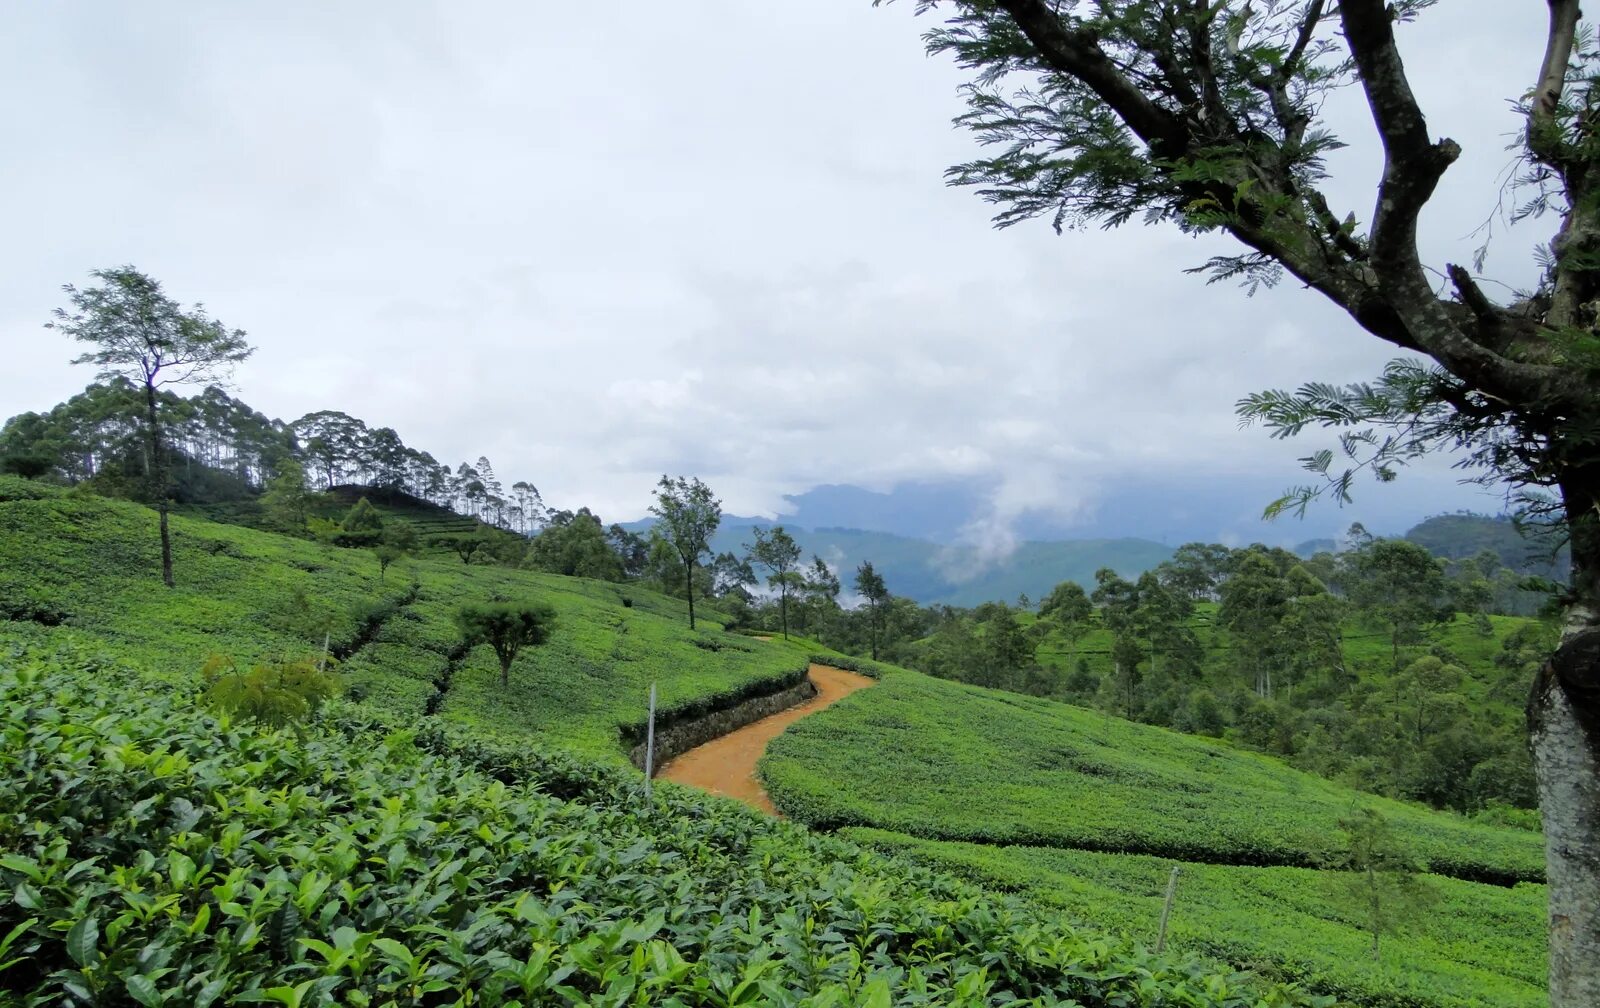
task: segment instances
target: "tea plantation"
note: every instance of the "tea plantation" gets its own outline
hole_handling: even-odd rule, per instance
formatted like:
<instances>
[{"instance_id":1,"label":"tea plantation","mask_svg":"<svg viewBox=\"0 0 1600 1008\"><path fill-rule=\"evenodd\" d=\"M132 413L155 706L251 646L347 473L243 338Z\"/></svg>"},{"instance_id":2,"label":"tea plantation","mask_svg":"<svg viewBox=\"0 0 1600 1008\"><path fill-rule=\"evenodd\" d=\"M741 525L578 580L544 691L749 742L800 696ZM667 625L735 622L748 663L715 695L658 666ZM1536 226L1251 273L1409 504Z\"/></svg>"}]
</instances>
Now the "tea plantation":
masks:
<instances>
[{"instance_id":1,"label":"tea plantation","mask_svg":"<svg viewBox=\"0 0 1600 1008\"><path fill-rule=\"evenodd\" d=\"M150 582L158 560L154 513L135 505L0 478L0 617L8 636L77 639L178 682L192 682L209 653L227 652L244 661L319 649L326 638L350 693L406 718L434 713L490 731L535 735L568 749L619 760L618 728L643 721L649 683L659 681L661 710L668 715L720 702L805 668L810 647L800 642L757 642L706 622L689 632L680 602L626 586L431 558L397 563L382 581L372 554L178 516L172 518L179 587L169 592ZM463 654L453 616L462 603L533 598L556 608L556 631L548 644L523 652L512 671L514 690L499 690L497 661L487 647Z\"/></svg>"},{"instance_id":2,"label":"tea plantation","mask_svg":"<svg viewBox=\"0 0 1600 1008\"><path fill-rule=\"evenodd\" d=\"M789 824L663 784L649 803L623 752L650 682L659 682L665 711L695 713L795 675L818 650L813 642L753 641L707 621L688 631L680 602L627 586L428 558L395 563L383 578L370 554L175 515L177 589L159 587L153 513L134 505L0 478L0 1005L516 1005L1046 1005L1252 1008L1343 1003L1436 1008L1542 1005L1542 858L1538 836L1370 798L1440 874L1518 884L1515 890L1446 878L1440 911L1414 936L1388 939L1382 964L1363 959L1365 936L1329 894L1329 873L1286 867L1318 863L1355 794L1262 756L1060 705L849 661L881 682L794 726L772 747L762 772ZM198 703L200 665L218 651L248 662L320 652L325 641L347 691L315 723L284 732L217 717ZM463 603L530 599L556 609L555 634L516 659L507 689L488 648L464 649L452 616ZM1169 955L1150 955L1152 904L1167 862L1139 854L1190 860ZM802 826L869 828L831 837Z\"/></svg>"},{"instance_id":3,"label":"tea plantation","mask_svg":"<svg viewBox=\"0 0 1600 1008\"><path fill-rule=\"evenodd\" d=\"M217 720L196 710L183 691L159 688L97 657L13 646L0 668L0 952L0 1005L473 1005L1068 1005L1281 1006L1315 1003L1302 995L1195 964L1164 960L928 871L713 800L666 789L647 805L627 773L460 739L434 728L399 732L346 708L299 736Z\"/></svg>"},{"instance_id":4,"label":"tea plantation","mask_svg":"<svg viewBox=\"0 0 1600 1008\"><path fill-rule=\"evenodd\" d=\"M796 725L769 748L761 770L776 804L794 817L819 826L873 826L927 838L1149 854L1186 860L1245 865L1317 866L1337 842L1336 821L1357 802L1383 812L1436 874L1500 883L1543 880L1543 840L1530 831L1478 824L1454 815L1366 795L1229 744L1124 721L1060 703L894 671L867 695L858 695Z\"/></svg>"},{"instance_id":5,"label":"tea plantation","mask_svg":"<svg viewBox=\"0 0 1600 1008\"><path fill-rule=\"evenodd\" d=\"M1439 899L1397 935L1382 937L1382 959L1372 960L1370 937L1340 873L1299 868L1255 868L1182 863L1168 938L1177 947L1210 955L1364 1005L1426 1005L1537 1006L1545 1004L1544 886L1525 883L1506 888L1434 876L1423 880ZM878 830L852 829L844 832L852 839L890 851L909 853L989 888L1019 893L1038 905L1061 910L1086 923L1149 940L1157 933L1165 889L1175 862L1152 857L1030 847L1004 847L924 840Z\"/></svg>"}]
</instances>

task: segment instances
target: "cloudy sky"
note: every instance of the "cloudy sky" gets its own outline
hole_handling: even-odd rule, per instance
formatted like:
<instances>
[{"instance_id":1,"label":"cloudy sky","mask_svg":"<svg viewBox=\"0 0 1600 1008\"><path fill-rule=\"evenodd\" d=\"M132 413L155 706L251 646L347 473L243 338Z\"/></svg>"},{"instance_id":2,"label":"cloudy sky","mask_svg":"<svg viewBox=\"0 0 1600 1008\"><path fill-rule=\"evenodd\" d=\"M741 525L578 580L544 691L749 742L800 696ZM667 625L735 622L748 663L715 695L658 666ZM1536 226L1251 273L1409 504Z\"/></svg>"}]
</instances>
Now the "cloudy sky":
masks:
<instances>
[{"instance_id":1,"label":"cloudy sky","mask_svg":"<svg viewBox=\"0 0 1600 1008\"><path fill-rule=\"evenodd\" d=\"M992 487L998 516L1036 507L1089 515L1107 487L1130 474L1219 479L1295 471L1293 459L1318 445L1276 443L1234 424L1232 402L1261 387L1372 377L1391 352L1307 292L1286 287L1252 299L1180 272L1228 246L1139 227L1056 236L1044 222L996 233L974 194L942 185L942 170L975 150L952 126L961 71L923 53L910 2L874 9L867 0L620 2L97 2L13 4L0 45L0 114L4 119L0 320L8 367L0 372L0 416L52 406L91 378L66 363L76 350L41 324L91 268L130 263L249 335L258 352L235 375L241 397L283 420L317 409L342 409L450 462L488 455L504 479L530 478L556 506L592 505L610 520L639 516L661 472L700 474L736 513L772 512L784 494L831 482L887 489L898 481L970 477ZM1424 220L1433 261L1468 258L1508 165L1509 99L1527 89L1542 49L1542 4L1452 0L1405 33L1409 65L1432 128L1466 147ZM1355 92L1330 112L1356 145L1336 157L1336 207L1369 219L1377 162ZM1443 464L1406 475L1407 493L1428 511L1498 506L1459 487ZM1538 225L1496 238L1490 273L1523 284Z\"/></svg>"}]
</instances>

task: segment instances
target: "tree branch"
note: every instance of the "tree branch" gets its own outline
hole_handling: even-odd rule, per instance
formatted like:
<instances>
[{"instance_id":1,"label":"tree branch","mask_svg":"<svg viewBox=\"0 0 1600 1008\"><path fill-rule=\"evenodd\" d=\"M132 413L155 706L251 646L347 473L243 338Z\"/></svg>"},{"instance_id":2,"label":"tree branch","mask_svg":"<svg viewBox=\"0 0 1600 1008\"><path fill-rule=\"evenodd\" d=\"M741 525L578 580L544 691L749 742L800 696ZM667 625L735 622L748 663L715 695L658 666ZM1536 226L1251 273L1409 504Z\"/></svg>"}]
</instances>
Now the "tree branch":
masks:
<instances>
[{"instance_id":1,"label":"tree branch","mask_svg":"<svg viewBox=\"0 0 1600 1008\"><path fill-rule=\"evenodd\" d=\"M1422 277L1416 246L1416 219L1445 171L1460 154L1460 146L1450 139L1432 143L1424 116L1412 92L1393 34L1391 15L1383 0L1343 0L1338 11L1385 153L1385 165L1371 237L1374 259Z\"/></svg>"},{"instance_id":2,"label":"tree branch","mask_svg":"<svg viewBox=\"0 0 1600 1008\"><path fill-rule=\"evenodd\" d=\"M1188 143L1188 132L1181 119L1156 105L1119 70L1090 33L1071 29L1046 0L998 0L998 6L1007 11L1036 48L1043 62L1053 69L1077 79L1094 91L1159 156L1169 156L1184 149Z\"/></svg>"},{"instance_id":3,"label":"tree branch","mask_svg":"<svg viewBox=\"0 0 1600 1008\"><path fill-rule=\"evenodd\" d=\"M1541 66L1529 123L1528 142L1530 149L1543 160L1549 148L1548 135L1557 128L1555 116L1564 88L1569 58L1573 48L1580 12L1578 0L1548 0L1550 16L1547 44Z\"/></svg>"}]
</instances>

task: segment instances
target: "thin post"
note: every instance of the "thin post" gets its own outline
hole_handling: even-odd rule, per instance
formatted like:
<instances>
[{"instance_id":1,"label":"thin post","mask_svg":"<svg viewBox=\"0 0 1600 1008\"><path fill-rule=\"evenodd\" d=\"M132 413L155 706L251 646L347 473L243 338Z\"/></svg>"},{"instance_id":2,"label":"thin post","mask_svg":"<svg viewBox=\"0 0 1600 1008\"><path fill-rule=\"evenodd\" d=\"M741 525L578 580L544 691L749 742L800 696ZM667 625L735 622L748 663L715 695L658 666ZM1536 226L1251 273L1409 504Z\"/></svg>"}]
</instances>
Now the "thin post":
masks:
<instances>
[{"instance_id":1,"label":"thin post","mask_svg":"<svg viewBox=\"0 0 1600 1008\"><path fill-rule=\"evenodd\" d=\"M1155 950L1158 954L1164 950L1169 918L1174 899L1180 871L1179 866L1174 866L1169 877L1163 906L1160 918L1158 936Z\"/></svg>"},{"instance_id":2,"label":"thin post","mask_svg":"<svg viewBox=\"0 0 1600 1008\"><path fill-rule=\"evenodd\" d=\"M654 733L654 727L657 696L657 685L652 681L649 693L646 748L645 759L645 795L647 800L651 799L652 792Z\"/></svg>"}]
</instances>

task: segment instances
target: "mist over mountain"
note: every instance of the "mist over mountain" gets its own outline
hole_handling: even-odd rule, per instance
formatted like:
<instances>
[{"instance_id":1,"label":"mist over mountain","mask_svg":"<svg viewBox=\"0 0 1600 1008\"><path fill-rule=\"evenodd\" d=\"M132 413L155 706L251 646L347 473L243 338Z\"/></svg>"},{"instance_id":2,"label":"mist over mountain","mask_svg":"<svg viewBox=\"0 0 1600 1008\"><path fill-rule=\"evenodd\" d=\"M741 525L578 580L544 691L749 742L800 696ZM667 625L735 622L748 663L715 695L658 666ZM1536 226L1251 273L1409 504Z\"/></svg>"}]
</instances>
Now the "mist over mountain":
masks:
<instances>
[{"instance_id":1,"label":"mist over mountain","mask_svg":"<svg viewBox=\"0 0 1600 1008\"><path fill-rule=\"evenodd\" d=\"M1294 474L1171 474L1125 477L1111 483L1095 483L1086 497L1091 505L1055 512L1033 508L1008 517L1008 529L1015 542L1063 540L1141 538L1173 547L1192 540L1238 545L1257 542L1288 547L1314 539L1339 539L1353 522L1359 522L1376 535L1398 535L1430 515L1459 510L1495 513L1500 510L1500 497L1471 487L1435 480L1400 480L1384 487L1359 487L1355 503L1342 508L1331 502L1313 504L1304 518L1282 517L1272 522L1261 519L1263 508L1297 480ZM883 532L945 544L969 543L976 528L991 522L996 487L976 481L904 482L883 493L852 485L822 485L786 498L790 504L774 519L787 525L809 528L847 528Z\"/></svg>"}]
</instances>

